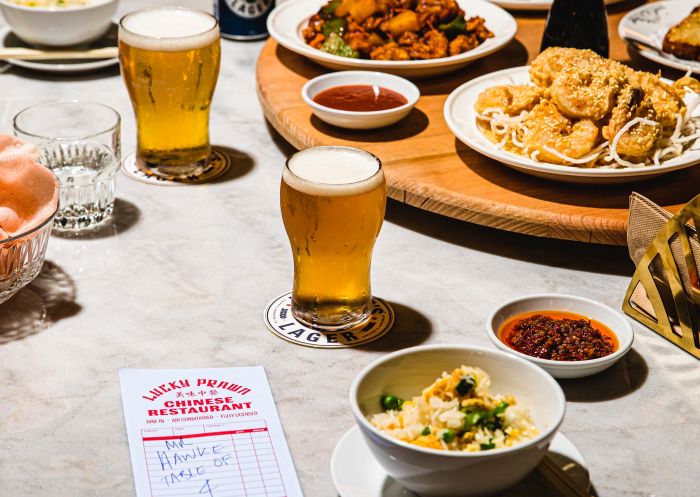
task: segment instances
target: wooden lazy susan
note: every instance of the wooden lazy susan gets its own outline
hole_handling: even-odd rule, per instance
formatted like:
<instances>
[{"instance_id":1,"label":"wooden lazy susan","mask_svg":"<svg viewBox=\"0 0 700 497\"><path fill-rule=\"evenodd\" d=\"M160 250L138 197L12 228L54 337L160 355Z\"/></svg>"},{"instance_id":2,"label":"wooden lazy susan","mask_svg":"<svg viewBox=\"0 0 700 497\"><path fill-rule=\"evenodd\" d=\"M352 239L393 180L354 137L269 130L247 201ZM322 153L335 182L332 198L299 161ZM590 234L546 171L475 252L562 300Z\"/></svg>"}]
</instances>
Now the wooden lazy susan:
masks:
<instances>
[{"instance_id":1,"label":"wooden lazy susan","mask_svg":"<svg viewBox=\"0 0 700 497\"><path fill-rule=\"evenodd\" d=\"M313 116L301 97L301 88L309 79L328 71L269 40L262 50L257 67L258 94L267 119L282 136L298 149L322 145L346 145L365 149L380 157L384 165L389 197L426 210L469 222L531 235L604 244L625 245L629 193L637 191L674 213L700 191L700 166L642 182L617 185L575 185L535 178L515 171L468 148L453 136L443 119L443 106L448 94L464 82L492 71L526 64L537 54L544 25L544 15L517 15L518 33L515 40L505 49L454 73L434 79L416 81L422 95L416 107L406 119L392 126L379 130L351 131L327 125ZM609 9L610 56L638 68L657 72L660 68L631 55L617 35L617 24L625 12L641 2L625 2ZM678 73L668 72L667 76L678 78Z\"/></svg>"}]
</instances>

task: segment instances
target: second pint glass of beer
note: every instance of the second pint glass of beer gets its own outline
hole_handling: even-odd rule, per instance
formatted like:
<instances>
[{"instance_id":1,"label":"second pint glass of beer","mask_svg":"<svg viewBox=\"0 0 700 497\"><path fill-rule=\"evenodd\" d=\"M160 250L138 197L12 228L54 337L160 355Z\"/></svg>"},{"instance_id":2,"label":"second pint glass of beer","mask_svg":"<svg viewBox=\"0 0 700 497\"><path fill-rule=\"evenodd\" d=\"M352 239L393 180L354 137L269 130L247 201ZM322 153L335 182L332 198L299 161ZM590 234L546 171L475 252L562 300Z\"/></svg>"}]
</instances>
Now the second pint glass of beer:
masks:
<instances>
[{"instance_id":1,"label":"second pint glass of beer","mask_svg":"<svg viewBox=\"0 0 700 497\"><path fill-rule=\"evenodd\" d=\"M281 187L281 208L284 225L290 241L294 262L294 283L292 297L292 313L298 321L310 327L324 330L337 330L360 325L369 319L371 304L370 270L372 251L383 221L386 203L386 184L379 159L366 151L345 147L319 147L300 151L290 157L283 172Z\"/></svg>"},{"instance_id":2,"label":"second pint glass of beer","mask_svg":"<svg viewBox=\"0 0 700 497\"><path fill-rule=\"evenodd\" d=\"M176 7L162 7L129 13L121 19L119 29L119 52L122 74L130 96L136 117L137 131L137 163L141 169L164 176L188 176L202 173L210 155L209 130L209 118L210 104L218 76L220 60L220 41L218 24L214 17L202 11Z\"/></svg>"}]
</instances>

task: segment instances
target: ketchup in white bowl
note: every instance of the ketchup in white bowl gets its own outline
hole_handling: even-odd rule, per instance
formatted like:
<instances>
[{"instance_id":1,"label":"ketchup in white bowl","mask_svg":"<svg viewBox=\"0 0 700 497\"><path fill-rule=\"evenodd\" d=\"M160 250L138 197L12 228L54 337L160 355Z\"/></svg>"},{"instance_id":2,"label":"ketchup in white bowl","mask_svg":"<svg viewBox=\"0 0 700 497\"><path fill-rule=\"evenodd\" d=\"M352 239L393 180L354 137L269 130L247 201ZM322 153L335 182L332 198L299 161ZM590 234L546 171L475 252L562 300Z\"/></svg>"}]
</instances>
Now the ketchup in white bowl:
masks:
<instances>
[{"instance_id":1,"label":"ketchup in white bowl","mask_svg":"<svg viewBox=\"0 0 700 497\"><path fill-rule=\"evenodd\" d=\"M414 84L403 78L385 73L366 71L341 71L316 77L307 82L302 89L302 98L317 118L331 125L351 129L372 129L392 125L409 115L420 97L420 91Z\"/></svg>"},{"instance_id":2,"label":"ketchup in white bowl","mask_svg":"<svg viewBox=\"0 0 700 497\"><path fill-rule=\"evenodd\" d=\"M386 110L404 106L408 101L401 93L381 86L373 85L343 85L329 88L320 92L313 97L313 101L320 105L339 110L359 112L368 112Z\"/></svg>"}]
</instances>

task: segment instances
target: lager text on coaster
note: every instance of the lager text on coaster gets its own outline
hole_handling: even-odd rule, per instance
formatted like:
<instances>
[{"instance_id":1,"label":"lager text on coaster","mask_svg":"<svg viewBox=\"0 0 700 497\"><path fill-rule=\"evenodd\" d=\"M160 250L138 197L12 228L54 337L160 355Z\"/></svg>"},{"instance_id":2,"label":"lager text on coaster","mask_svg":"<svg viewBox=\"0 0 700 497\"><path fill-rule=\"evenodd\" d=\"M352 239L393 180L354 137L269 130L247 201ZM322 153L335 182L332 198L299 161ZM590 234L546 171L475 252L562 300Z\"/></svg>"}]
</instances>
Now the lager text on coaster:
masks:
<instances>
[{"instance_id":1,"label":"lager text on coaster","mask_svg":"<svg viewBox=\"0 0 700 497\"><path fill-rule=\"evenodd\" d=\"M135 153L131 153L124 158L122 162L122 170L126 176L134 180L153 185L164 186L184 186L209 182L221 176L227 172L231 166L230 158L222 151L216 147L212 147L209 163L201 174L184 177L165 177L147 172L140 169L137 164Z\"/></svg>"},{"instance_id":2,"label":"lager text on coaster","mask_svg":"<svg viewBox=\"0 0 700 497\"><path fill-rule=\"evenodd\" d=\"M385 301L376 297L372 297L372 306L370 320L362 325L352 328L336 331L321 331L312 329L298 322L294 317L291 311L291 292L282 295L270 303L265 310L264 315L265 324L271 332L280 338L293 343L310 347L334 349L354 347L369 343L382 337L390 330L394 322L394 311Z\"/></svg>"}]
</instances>

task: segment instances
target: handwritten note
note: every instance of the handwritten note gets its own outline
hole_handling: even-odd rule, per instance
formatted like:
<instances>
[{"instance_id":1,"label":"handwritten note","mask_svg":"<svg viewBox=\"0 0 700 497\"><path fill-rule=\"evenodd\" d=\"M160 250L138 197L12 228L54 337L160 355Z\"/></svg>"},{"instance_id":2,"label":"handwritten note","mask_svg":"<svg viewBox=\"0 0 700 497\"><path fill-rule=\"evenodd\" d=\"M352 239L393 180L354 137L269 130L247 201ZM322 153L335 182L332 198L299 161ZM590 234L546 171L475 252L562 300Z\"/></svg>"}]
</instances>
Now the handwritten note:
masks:
<instances>
[{"instance_id":1,"label":"handwritten note","mask_svg":"<svg viewBox=\"0 0 700 497\"><path fill-rule=\"evenodd\" d=\"M302 497L301 491L263 367L246 367L187 370L148 370L122 369L120 373L125 416L133 469L138 497Z\"/></svg>"}]
</instances>

